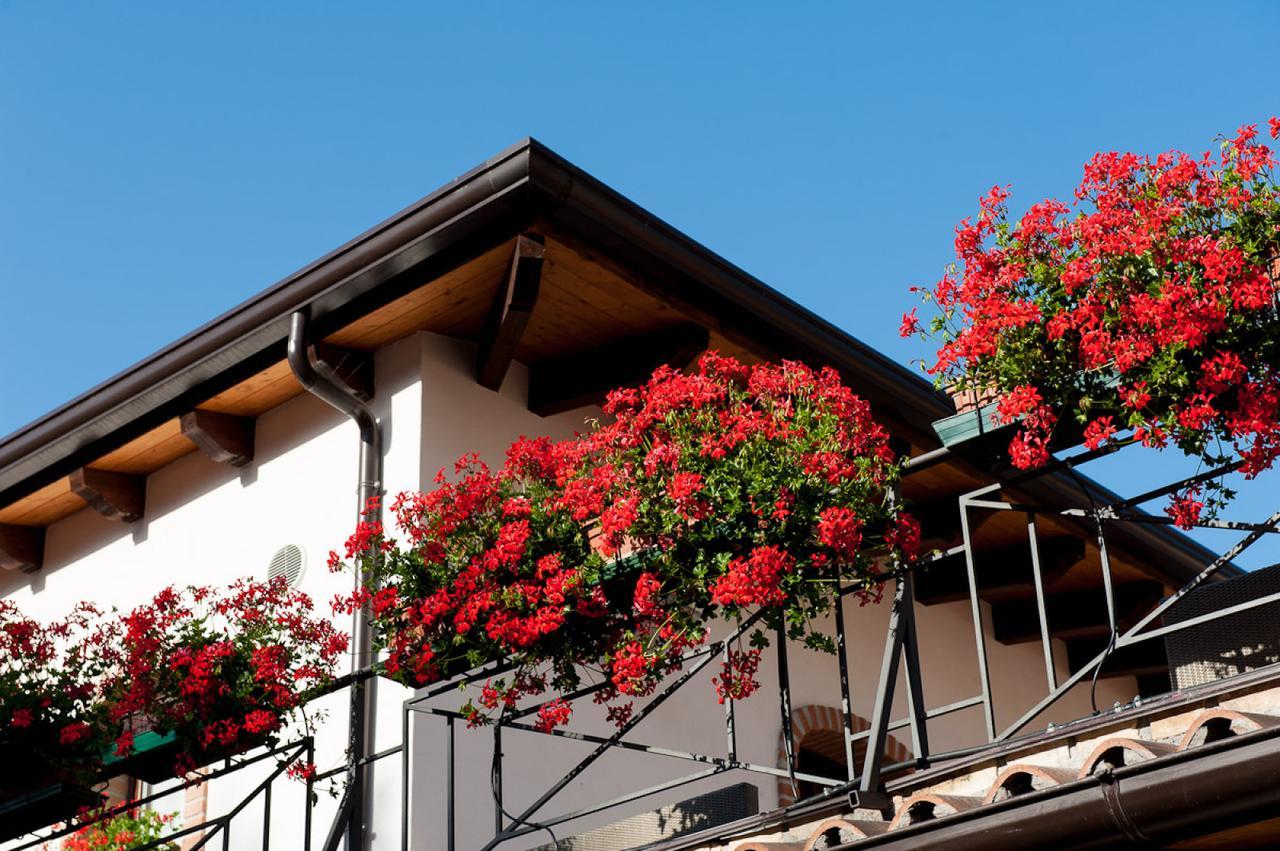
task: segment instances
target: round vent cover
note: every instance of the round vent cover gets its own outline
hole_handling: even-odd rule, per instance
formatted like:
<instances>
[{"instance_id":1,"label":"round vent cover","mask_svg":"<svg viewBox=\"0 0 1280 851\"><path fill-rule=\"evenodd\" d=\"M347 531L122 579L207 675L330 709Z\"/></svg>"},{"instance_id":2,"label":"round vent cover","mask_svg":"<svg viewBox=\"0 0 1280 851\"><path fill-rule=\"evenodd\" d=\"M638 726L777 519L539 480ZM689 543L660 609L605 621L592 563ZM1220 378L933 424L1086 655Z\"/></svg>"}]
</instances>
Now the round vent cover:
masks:
<instances>
[{"instance_id":1,"label":"round vent cover","mask_svg":"<svg viewBox=\"0 0 1280 851\"><path fill-rule=\"evenodd\" d=\"M290 587L296 587L300 581L305 567L305 558L303 550L299 546L292 544L288 544L278 550L272 557L267 571L268 579L274 579L278 577L284 577Z\"/></svg>"}]
</instances>

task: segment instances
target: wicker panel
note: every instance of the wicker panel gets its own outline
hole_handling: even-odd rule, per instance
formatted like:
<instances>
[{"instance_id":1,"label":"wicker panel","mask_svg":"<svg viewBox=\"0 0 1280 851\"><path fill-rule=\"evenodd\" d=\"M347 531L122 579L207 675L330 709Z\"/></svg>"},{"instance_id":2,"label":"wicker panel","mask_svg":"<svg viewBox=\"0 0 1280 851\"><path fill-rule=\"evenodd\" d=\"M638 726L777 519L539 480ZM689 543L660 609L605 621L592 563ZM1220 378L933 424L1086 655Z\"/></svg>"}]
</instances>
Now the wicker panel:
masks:
<instances>
[{"instance_id":1,"label":"wicker panel","mask_svg":"<svg viewBox=\"0 0 1280 851\"><path fill-rule=\"evenodd\" d=\"M753 784L739 783L645 813L639 814L578 835L560 839L558 843L540 846L534 851L626 851L690 832L720 825L758 813L758 790Z\"/></svg>"},{"instance_id":2,"label":"wicker panel","mask_svg":"<svg viewBox=\"0 0 1280 851\"><path fill-rule=\"evenodd\" d=\"M1260 668L1280 660L1280 601L1199 625L1165 637L1172 682L1175 689L1187 688ZM1204 586L1189 594L1172 607L1162 620L1165 625L1172 624L1280 592L1280 565L1274 565L1228 581Z\"/></svg>"}]
</instances>

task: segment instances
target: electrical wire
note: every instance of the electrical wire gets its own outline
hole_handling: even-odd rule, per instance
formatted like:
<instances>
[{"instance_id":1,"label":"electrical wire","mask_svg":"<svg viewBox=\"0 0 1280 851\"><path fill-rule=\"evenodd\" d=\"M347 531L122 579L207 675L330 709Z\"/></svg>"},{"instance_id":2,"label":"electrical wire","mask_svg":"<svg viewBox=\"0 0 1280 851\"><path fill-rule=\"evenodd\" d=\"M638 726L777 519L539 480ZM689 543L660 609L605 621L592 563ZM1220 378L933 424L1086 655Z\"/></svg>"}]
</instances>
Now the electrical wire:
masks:
<instances>
[{"instance_id":1,"label":"electrical wire","mask_svg":"<svg viewBox=\"0 0 1280 851\"><path fill-rule=\"evenodd\" d=\"M533 829L544 831L551 837L553 848L560 849L560 841L555 833L549 825L524 819L514 815L507 811L500 801L499 781L501 753L496 746L493 751L490 776L491 792L494 804L502 815L511 821L513 827L526 826ZM505 715L505 707L495 723L501 724Z\"/></svg>"},{"instance_id":2,"label":"electrical wire","mask_svg":"<svg viewBox=\"0 0 1280 851\"><path fill-rule=\"evenodd\" d=\"M1115 649L1118 638L1118 624L1113 621L1110 625L1110 633L1108 643L1103 652L1103 657L1095 668L1091 678L1090 691L1090 704L1094 714L1101 714L1097 702L1097 687L1101 672L1106 663ZM1089 489L1085 480L1072 465L1065 465L1066 471L1076 483L1087 500L1094 517L1100 540L1103 535L1102 520L1098 513L1097 503ZM1110 601L1112 606L1115 601Z\"/></svg>"}]
</instances>

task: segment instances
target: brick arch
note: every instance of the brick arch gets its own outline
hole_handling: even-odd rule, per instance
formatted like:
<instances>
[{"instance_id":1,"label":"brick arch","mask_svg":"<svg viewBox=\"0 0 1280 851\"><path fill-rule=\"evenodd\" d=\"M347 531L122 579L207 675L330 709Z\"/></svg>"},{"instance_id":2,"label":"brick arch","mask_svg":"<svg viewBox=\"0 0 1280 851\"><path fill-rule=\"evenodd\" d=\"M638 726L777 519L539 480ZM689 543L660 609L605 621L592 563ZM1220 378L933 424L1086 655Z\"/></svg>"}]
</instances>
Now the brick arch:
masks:
<instances>
[{"instance_id":1,"label":"brick arch","mask_svg":"<svg viewBox=\"0 0 1280 851\"><path fill-rule=\"evenodd\" d=\"M797 754L802 747L819 753L831 760L841 763L845 761L844 742L844 730L840 710L834 707L822 705L805 705L792 710L792 729ZM909 750L891 735L886 738L884 759L886 765L907 760L910 756ZM779 806L786 806L796 802L789 778L779 778L777 786ZM780 730L778 740L777 767L787 768L785 741ZM869 721L855 714L851 718L853 731L857 733L869 729ZM855 743L855 761L860 761L865 751L865 739Z\"/></svg>"}]
</instances>

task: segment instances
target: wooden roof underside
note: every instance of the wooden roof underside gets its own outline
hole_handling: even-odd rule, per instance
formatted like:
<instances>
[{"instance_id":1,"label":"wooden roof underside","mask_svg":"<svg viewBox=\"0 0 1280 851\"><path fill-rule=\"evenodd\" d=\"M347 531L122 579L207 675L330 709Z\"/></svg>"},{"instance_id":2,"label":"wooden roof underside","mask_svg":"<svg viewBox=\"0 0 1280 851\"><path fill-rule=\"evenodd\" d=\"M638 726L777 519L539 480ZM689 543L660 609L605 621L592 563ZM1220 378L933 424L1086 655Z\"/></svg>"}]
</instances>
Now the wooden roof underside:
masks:
<instances>
[{"instance_id":1,"label":"wooden roof underside","mask_svg":"<svg viewBox=\"0 0 1280 851\"><path fill-rule=\"evenodd\" d=\"M636 338L689 321L687 317L584 254L548 235L541 290L527 327L516 350L515 360L531 364L596 350L622 339ZM478 338L510 263L513 239L325 337L325 343L370 353L415 332L426 331L469 340ZM286 361L282 360L196 405L198 409L255 418L304 392ZM177 417L87 464L91 468L145 476L198 449L182 432ZM64 477L0 509L0 524L47 526L87 506ZM768 356L767 350L754 352L714 331L709 345L750 362Z\"/></svg>"}]
</instances>

